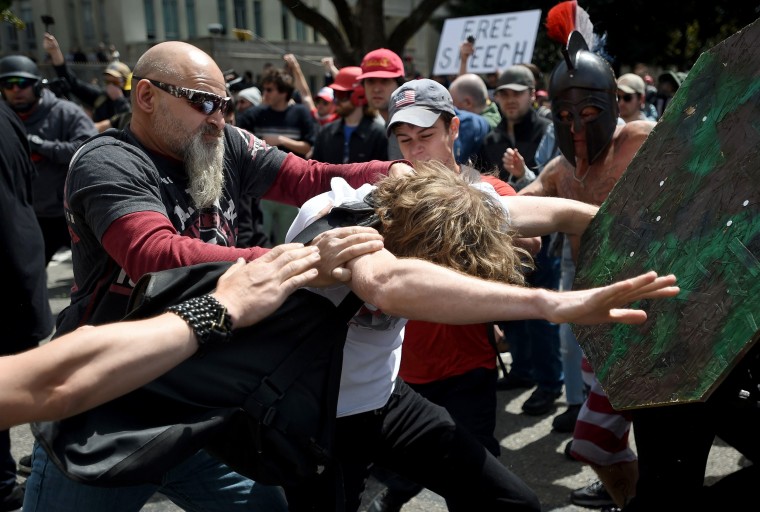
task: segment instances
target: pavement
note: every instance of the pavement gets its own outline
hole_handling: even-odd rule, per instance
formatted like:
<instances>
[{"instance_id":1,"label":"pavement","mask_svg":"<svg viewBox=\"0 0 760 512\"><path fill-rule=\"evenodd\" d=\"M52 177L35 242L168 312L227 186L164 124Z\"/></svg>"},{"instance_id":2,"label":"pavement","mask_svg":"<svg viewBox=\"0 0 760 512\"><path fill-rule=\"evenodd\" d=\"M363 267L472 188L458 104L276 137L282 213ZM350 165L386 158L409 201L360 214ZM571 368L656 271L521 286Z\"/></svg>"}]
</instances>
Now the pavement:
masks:
<instances>
[{"instance_id":1,"label":"pavement","mask_svg":"<svg viewBox=\"0 0 760 512\"><path fill-rule=\"evenodd\" d=\"M563 453L564 447L571 435L553 432L551 426L553 417L565 411L564 397L558 398L556 410L544 416L529 416L521 413L521 405L530 396L531 390L498 391L498 410L496 436L500 441L502 452L500 459L507 467L522 478L535 490L541 501L543 511L566 512L582 512L590 509L569 504L569 492L594 482L595 478L593 471L587 466L579 462L568 460ZM69 294L72 282L71 262L64 254L59 254L48 266L48 285L52 311L56 316L69 302ZM744 462L739 453L717 440L711 452L706 473L706 480L708 484L742 466ZM444 500L440 496L425 490L402 508L402 512L442 512L447 510ZM16 459L31 452L33 438L27 425L11 428L12 451ZM141 512L177 512L182 510L160 494L156 494L143 508Z\"/></svg>"}]
</instances>

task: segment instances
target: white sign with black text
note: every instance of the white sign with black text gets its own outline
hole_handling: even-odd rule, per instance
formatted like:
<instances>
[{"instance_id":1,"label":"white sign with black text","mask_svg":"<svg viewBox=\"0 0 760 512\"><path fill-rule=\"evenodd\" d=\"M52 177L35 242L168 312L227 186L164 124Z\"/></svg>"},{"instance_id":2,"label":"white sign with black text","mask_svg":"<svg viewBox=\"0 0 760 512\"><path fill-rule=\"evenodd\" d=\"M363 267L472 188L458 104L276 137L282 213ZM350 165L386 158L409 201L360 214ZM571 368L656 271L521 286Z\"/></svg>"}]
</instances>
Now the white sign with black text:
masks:
<instances>
[{"instance_id":1,"label":"white sign with black text","mask_svg":"<svg viewBox=\"0 0 760 512\"><path fill-rule=\"evenodd\" d=\"M467 71L478 74L488 73L504 69L512 65L531 61L542 10L529 10L509 13L448 19L444 22L433 71L434 75L458 75L460 67L459 46L470 37L474 38L474 53L469 59Z\"/></svg>"}]
</instances>

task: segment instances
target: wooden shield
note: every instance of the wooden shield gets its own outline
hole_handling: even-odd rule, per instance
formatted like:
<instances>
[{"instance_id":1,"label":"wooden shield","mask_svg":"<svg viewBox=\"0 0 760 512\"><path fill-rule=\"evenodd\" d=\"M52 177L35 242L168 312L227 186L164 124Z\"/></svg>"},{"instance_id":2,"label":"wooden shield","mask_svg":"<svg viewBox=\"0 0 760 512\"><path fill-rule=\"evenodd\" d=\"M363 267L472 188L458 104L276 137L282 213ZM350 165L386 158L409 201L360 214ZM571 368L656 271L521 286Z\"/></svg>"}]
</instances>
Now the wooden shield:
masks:
<instances>
[{"instance_id":1,"label":"wooden shield","mask_svg":"<svg viewBox=\"0 0 760 512\"><path fill-rule=\"evenodd\" d=\"M760 77L760 19L701 55L664 114L584 234L574 289L580 289L608 284L649 270L675 274L682 291L676 298L636 304L648 312L648 322L639 326L610 325L574 326L574 332L615 408L622 409L706 400L757 339L760 309Z\"/></svg>"}]
</instances>

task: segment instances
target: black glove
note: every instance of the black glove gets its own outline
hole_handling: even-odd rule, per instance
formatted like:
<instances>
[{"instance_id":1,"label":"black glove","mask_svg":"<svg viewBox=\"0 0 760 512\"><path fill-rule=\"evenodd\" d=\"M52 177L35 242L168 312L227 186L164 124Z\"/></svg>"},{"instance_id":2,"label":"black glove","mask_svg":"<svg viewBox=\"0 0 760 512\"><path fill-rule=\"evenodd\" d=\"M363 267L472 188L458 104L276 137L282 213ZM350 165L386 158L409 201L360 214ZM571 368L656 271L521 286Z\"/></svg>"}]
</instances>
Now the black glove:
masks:
<instances>
[{"instance_id":1,"label":"black glove","mask_svg":"<svg viewBox=\"0 0 760 512\"><path fill-rule=\"evenodd\" d=\"M38 152L42 145L44 141L42 138L37 135L33 134L27 134L27 138L30 148L32 152Z\"/></svg>"}]
</instances>

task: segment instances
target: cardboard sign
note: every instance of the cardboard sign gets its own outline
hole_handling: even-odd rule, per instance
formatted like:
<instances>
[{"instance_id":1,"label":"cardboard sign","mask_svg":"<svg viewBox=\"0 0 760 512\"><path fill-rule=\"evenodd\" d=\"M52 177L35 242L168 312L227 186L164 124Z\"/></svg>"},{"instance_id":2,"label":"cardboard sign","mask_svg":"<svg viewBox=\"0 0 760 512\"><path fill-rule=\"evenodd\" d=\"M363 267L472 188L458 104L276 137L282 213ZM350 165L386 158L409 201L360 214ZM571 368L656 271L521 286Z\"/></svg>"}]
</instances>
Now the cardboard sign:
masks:
<instances>
[{"instance_id":1,"label":"cardboard sign","mask_svg":"<svg viewBox=\"0 0 760 512\"><path fill-rule=\"evenodd\" d=\"M656 269L660 274L675 273L682 291L676 298L638 303L649 314L646 324L633 326L621 325L573 326L576 336L615 409L622 409L703 401L715 390L758 339L760 320L760 135L760 51L760 19L700 56L658 123L619 180L584 235L574 289L590 288Z\"/></svg>"},{"instance_id":2,"label":"cardboard sign","mask_svg":"<svg viewBox=\"0 0 760 512\"><path fill-rule=\"evenodd\" d=\"M458 75L460 66L459 50L461 45L470 36L474 37L475 52L468 62L468 72L482 74L502 70L512 65L531 61L541 15L540 9L501 14L447 19L443 27L434 65L433 75Z\"/></svg>"}]
</instances>

